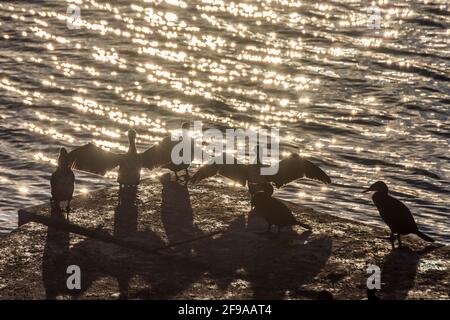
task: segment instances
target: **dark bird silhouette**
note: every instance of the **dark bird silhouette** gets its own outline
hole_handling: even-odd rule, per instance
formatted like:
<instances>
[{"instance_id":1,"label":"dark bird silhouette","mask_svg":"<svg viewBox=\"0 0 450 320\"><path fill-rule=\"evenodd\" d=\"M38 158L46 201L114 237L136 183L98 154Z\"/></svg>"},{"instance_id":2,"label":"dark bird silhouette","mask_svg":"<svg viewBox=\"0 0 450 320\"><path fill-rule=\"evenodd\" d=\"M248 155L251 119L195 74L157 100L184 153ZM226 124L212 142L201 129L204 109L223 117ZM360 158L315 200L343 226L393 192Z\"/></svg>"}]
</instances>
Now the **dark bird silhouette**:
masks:
<instances>
[{"instance_id":1,"label":"dark bird silhouette","mask_svg":"<svg viewBox=\"0 0 450 320\"><path fill-rule=\"evenodd\" d=\"M391 231L390 239L393 247L395 243L395 238L396 236L401 247L401 235L415 234L424 240L430 242L434 242L434 240L419 230L410 210L400 201L388 194L388 187L383 181L377 181L366 190L363 192L375 191L372 197L373 201L379 212L382 219L389 227Z\"/></svg>"},{"instance_id":2,"label":"dark bird silhouette","mask_svg":"<svg viewBox=\"0 0 450 320\"><path fill-rule=\"evenodd\" d=\"M292 212L284 203L277 199L272 196L274 188L270 184L266 184L263 191L258 191L253 194L251 199L252 207L254 206L254 212L259 215L266 220L268 224L268 228L266 232L270 234L272 225L277 225L277 232L276 236L279 236L282 228L288 226L299 225L305 228L310 229L309 227L297 221Z\"/></svg>"},{"instance_id":3,"label":"dark bird silhouette","mask_svg":"<svg viewBox=\"0 0 450 320\"><path fill-rule=\"evenodd\" d=\"M108 172L119 166L118 176L117 180L121 188L124 186L135 186L139 184L140 180L140 170L141 168L139 155L138 155L135 141L136 137L136 133L133 129L128 131L129 147L127 153L121 154L117 154L103 149L91 143L86 144L71 151L68 155L68 157L73 169L84 171L104 176Z\"/></svg>"},{"instance_id":4,"label":"dark bird silhouette","mask_svg":"<svg viewBox=\"0 0 450 320\"><path fill-rule=\"evenodd\" d=\"M51 176L50 182L51 186L51 202L59 208L60 208L60 202L67 201L66 212L67 210L67 216L70 210L70 203L72 199L74 191L75 177L70 165L66 148L60 148L60 154L58 160L58 165L56 170Z\"/></svg>"},{"instance_id":5,"label":"dark bird silhouette","mask_svg":"<svg viewBox=\"0 0 450 320\"><path fill-rule=\"evenodd\" d=\"M148 150L141 155L141 160L145 167L151 167L156 159L158 164L162 164L161 167L167 169L171 170L175 175L176 181L180 180L177 172L185 170L184 179L186 185L190 178L189 174L188 169L194 158L194 140L187 131L185 135L184 135L190 139L189 143L190 147L190 161L187 163L174 164L172 157L172 151L175 146L180 142L177 140L173 141L171 136L167 136L162 139L159 143ZM182 124L182 130L189 130L191 125L187 122ZM184 153L180 152L180 157L182 157ZM150 164L146 166L145 164Z\"/></svg>"},{"instance_id":6,"label":"dark bird silhouette","mask_svg":"<svg viewBox=\"0 0 450 320\"><path fill-rule=\"evenodd\" d=\"M127 153L119 154L107 151L91 143L82 146L75 149L68 154L69 162L73 169L84 171L104 176L107 172L119 166L117 182L120 184L120 191L124 186L133 187L139 185L140 179L141 169L145 168L152 170L158 167L166 167L174 171L186 169L190 164L184 164L176 165L172 163L171 157L172 149L180 141L172 141L170 136L165 138L159 143L154 145L142 153L138 153L136 146L136 134L135 130L128 130L129 146Z\"/></svg>"},{"instance_id":7,"label":"dark bird silhouette","mask_svg":"<svg viewBox=\"0 0 450 320\"><path fill-rule=\"evenodd\" d=\"M208 164L201 167L194 175L191 180L194 184L202 180L213 176L217 174L228 178L235 181L244 186L248 184L250 193L255 193L258 189L258 185L273 184L278 188L295 180L301 178L307 178L320 181L326 184L332 183L330 177L321 169L310 161L302 158L297 154L293 154L279 162L279 168L277 173L273 175L265 175L261 174L261 168L266 165L261 164L259 156L259 152L257 152L257 164L241 164L233 157L227 155L233 159L233 163L230 164L225 161L227 156L225 152L223 155L222 164L216 163Z\"/></svg>"}]
</instances>

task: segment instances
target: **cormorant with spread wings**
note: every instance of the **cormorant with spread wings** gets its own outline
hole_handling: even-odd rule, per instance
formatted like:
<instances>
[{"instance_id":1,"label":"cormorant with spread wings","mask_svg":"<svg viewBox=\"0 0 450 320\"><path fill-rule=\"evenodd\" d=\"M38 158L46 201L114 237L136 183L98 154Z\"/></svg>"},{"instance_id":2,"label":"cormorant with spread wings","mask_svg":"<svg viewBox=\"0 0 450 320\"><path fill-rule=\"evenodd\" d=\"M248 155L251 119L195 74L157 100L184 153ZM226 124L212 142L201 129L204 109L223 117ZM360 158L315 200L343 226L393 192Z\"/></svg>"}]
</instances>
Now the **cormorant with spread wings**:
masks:
<instances>
[{"instance_id":1,"label":"cormorant with spread wings","mask_svg":"<svg viewBox=\"0 0 450 320\"><path fill-rule=\"evenodd\" d=\"M84 171L104 176L108 172L119 166L118 176L117 180L121 188L124 186L135 186L139 184L140 180L141 161L136 146L136 130L128 130L129 147L127 153L121 154L114 153L103 149L91 143L82 146L75 149L68 154L68 157L73 169Z\"/></svg>"},{"instance_id":2,"label":"cormorant with spread wings","mask_svg":"<svg viewBox=\"0 0 450 320\"><path fill-rule=\"evenodd\" d=\"M173 147L180 142L176 140L172 141L171 136L166 137L160 142L154 145L142 153L138 153L136 146L136 130L128 130L129 146L127 153L119 154L105 150L91 143L85 145L75 149L67 155L73 169L84 171L104 176L107 172L119 166L118 176L117 180L121 188L124 186L137 186L140 182L140 175L142 167L152 170L158 167L167 168L175 172L185 169L186 171L189 164L184 164L176 165L172 163L171 155ZM187 126L183 124L183 130Z\"/></svg>"},{"instance_id":3,"label":"cormorant with spread wings","mask_svg":"<svg viewBox=\"0 0 450 320\"><path fill-rule=\"evenodd\" d=\"M271 175L261 175L261 169L264 165L260 163L252 164L239 164L235 158L232 164L225 163L226 155L224 152L222 164L214 163L202 166L194 175L191 180L194 184L202 180L216 175L217 174L228 178L237 182L243 186L248 185L250 193L252 194L258 190L258 185L267 184L273 184L278 188L295 180L301 178L307 178L320 181L326 184L332 183L330 177L320 168L311 162L301 157L297 154L291 154L288 158L282 159L279 163L278 173Z\"/></svg>"}]
</instances>

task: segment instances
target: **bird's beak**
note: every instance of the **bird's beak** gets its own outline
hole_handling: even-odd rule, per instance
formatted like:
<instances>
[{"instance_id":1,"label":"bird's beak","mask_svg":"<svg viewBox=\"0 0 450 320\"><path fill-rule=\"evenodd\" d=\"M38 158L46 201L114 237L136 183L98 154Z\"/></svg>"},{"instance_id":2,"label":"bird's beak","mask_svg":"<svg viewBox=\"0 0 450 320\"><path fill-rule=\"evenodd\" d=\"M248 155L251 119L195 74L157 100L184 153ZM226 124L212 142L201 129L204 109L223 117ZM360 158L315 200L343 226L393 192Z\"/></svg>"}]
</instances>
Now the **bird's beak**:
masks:
<instances>
[{"instance_id":1,"label":"bird's beak","mask_svg":"<svg viewBox=\"0 0 450 320\"><path fill-rule=\"evenodd\" d=\"M369 188L363 191L362 192L362 193L366 193L373 190L370 189L372 188Z\"/></svg>"}]
</instances>

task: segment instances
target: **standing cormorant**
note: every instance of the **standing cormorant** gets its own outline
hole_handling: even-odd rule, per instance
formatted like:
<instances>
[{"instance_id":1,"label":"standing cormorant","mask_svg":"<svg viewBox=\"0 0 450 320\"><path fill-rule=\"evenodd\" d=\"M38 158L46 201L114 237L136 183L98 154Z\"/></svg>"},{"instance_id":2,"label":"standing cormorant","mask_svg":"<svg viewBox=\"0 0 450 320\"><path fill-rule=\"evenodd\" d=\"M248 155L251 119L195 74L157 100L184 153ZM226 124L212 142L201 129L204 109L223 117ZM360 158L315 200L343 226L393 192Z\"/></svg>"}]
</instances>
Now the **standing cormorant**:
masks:
<instances>
[{"instance_id":1,"label":"standing cormorant","mask_svg":"<svg viewBox=\"0 0 450 320\"><path fill-rule=\"evenodd\" d=\"M136 144L136 131L132 129L128 131L129 147L127 152L125 156L120 159L117 182L118 182L121 189L124 186L135 186L139 185L140 181L140 172L141 168L140 161L137 151Z\"/></svg>"},{"instance_id":2,"label":"standing cormorant","mask_svg":"<svg viewBox=\"0 0 450 320\"><path fill-rule=\"evenodd\" d=\"M68 216L70 209L70 203L72 199L74 191L75 177L73 172L70 166L70 162L68 158L68 154L66 148L60 148L60 154L58 160L58 165L56 170L51 176L50 182L51 186L51 202L55 205L60 209L60 201L67 201L66 211Z\"/></svg>"},{"instance_id":3,"label":"standing cormorant","mask_svg":"<svg viewBox=\"0 0 450 320\"><path fill-rule=\"evenodd\" d=\"M273 197L272 196L274 190L272 185L266 184L262 186L264 190L255 192L252 196L251 202L254 207L254 212L264 218L268 224L268 228L266 233L270 233L272 225L277 225L277 236L279 236L280 232L283 227L297 225L304 227L309 229L309 227L297 221L292 212L283 202Z\"/></svg>"},{"instance_id":4,"label":"standing cormorant","mask_svg":"<svg viewBox=\"0 0 450 320\"><path fill-rule=\"evenodd\" d=\"M419 230L410 210L400 201L388 194L388 186L382 181L377 181L366 190L362 192L376 191L375 192L372 197L373 201L379 212L382 219L389 227L391 231L390 239L393 247L395 243L395 238L397 238L400 246L401 246L401 235L414 234L429 242L434 242L434 240Z\"/></svg>"},{"instance_id":5,"label":"standing cormorant","mask_svg":"<svg viewBox=\"0 0 450 320\"><path fill-rule=\"evenodd\" d=\"M140 181L140 172L141 166L139 156L137 152L135 140L136 140L136 131L132 129L128 130L129 147L127 153L123 154L118 154L107 151L91 143L85 145L75 149L68 154L69 160L72 164L72 168L79 170L101 175L105 175L109 171L119 166L118 176L117 180L121 189L125 186L137 186Z\"/></svg>"}]
</instances>

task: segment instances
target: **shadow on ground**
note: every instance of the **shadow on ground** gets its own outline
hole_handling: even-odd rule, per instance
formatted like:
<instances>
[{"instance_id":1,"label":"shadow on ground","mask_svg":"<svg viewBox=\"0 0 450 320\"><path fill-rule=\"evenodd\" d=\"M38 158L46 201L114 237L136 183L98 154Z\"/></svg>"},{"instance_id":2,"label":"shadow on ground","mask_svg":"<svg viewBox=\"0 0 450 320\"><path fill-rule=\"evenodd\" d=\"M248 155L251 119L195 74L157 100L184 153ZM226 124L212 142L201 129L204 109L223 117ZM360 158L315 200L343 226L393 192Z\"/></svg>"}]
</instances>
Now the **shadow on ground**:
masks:
<instances>
[{"instance_id":1,"label":"shadow on ground","mask_svg":"<svg viewBox=\"0 0 450 320\"><path fill-rule=\"evenodd\" d=\"M286 230L279 239L269 239L254 232L265 228L265 224L256 217L243 215L232 220L222 234L173 247L153 255L135 252L110 244L88 238L84 238L70 247L69 233L52 228L48 228L43 260L43 278L47 298L53 299L59 295L69 295L75 298L88 298L91 287L96 286L96 292L103 286L110 291L110 286L117 286L117 293L113 294L112 298L136 298L159 299L175 298L187 290L194 295L196 290L210 290L212 296L219 294L218 298L229 292L243 298L274 299L297 296L302 284L312 280L325 265L331 253L332 242L330 237L311 238L310 232ZM191 205L189 190L185 187L164 176L161 181L163 187L160 217L167 239L163 239L151 230L139 230L138 216L146 213L138 210L137 189L127 188L120 193L118 204L114 212L114 236L144 243L151 249L203 235L203 231L196 227L194 220L195 213ZM73 264L78 265L81 270L81 290L69 291L66 287L66 267ZM52 216L62 220L61 212L52 212Z\"/></svg>"}]
</instances>

